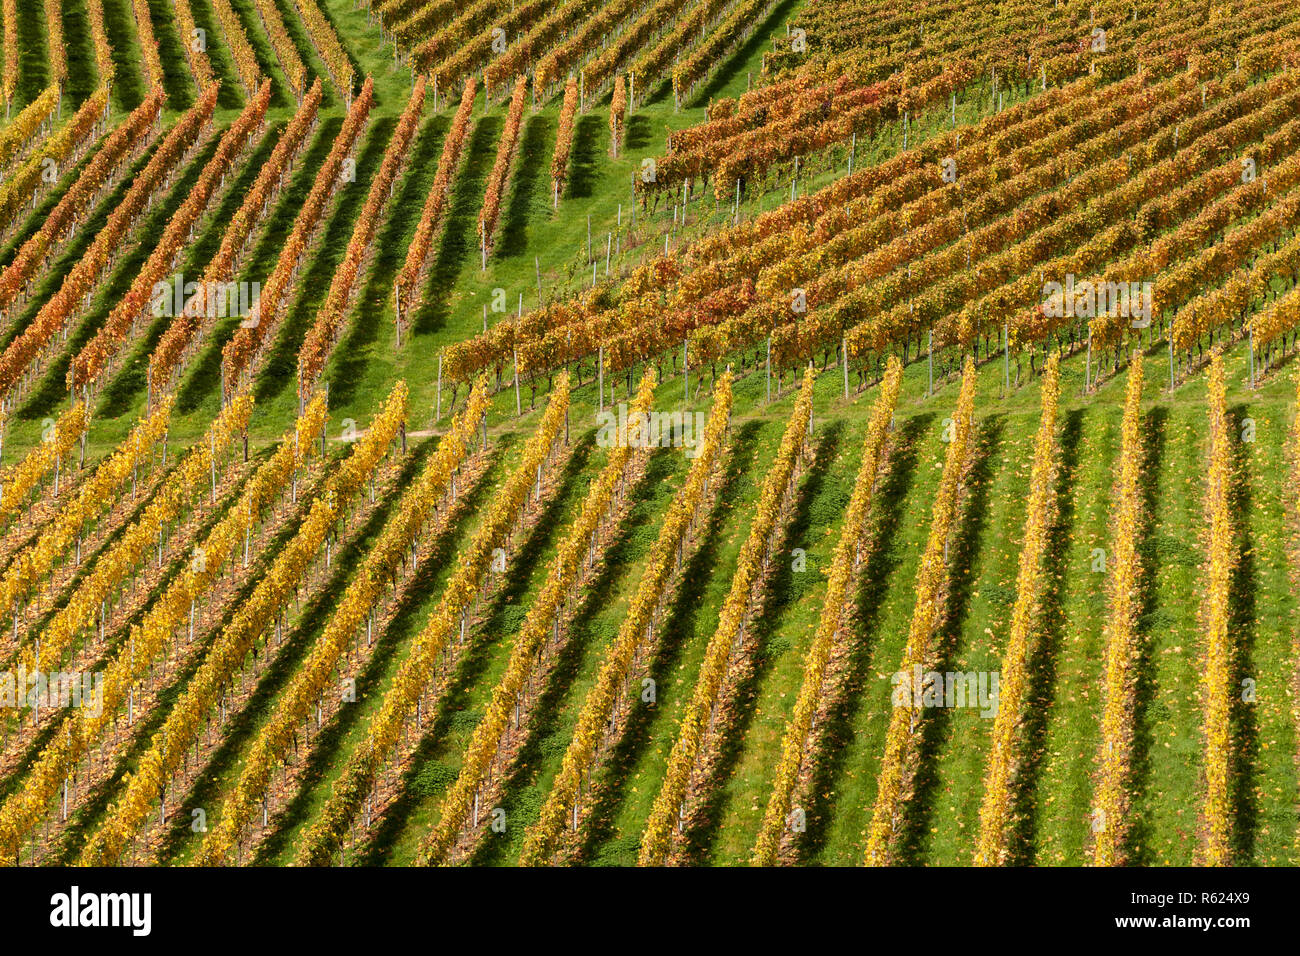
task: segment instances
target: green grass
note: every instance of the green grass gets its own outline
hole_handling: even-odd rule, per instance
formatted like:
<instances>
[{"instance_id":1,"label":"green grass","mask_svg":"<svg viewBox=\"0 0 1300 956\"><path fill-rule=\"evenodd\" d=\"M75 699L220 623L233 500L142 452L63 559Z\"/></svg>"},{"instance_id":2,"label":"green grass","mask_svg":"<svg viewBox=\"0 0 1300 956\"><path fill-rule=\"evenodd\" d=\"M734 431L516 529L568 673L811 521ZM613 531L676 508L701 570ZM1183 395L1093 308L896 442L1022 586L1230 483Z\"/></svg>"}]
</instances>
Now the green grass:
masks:
<instances>
[{"instance_id":1,"label":"green grass","mask_svg":"<svg viewBox=\"0 0 1300 956\"><path fill-rule=\"evenodd\" d=\"M136 29L131 0L103 0L105 28L114 66L114 78L112 90L113 107L120 113L126 113L136 108L146 96L144 68L136 35Z\"/></svg>"},{"instance_id":2,"label":"green grass","mask_svg":"<svg viewBox=\"0 0 1300 956\"><path fill-rule=\"evenodd\" d=\"M67 101L64 105L80 106L93 92L98 83L95 60L88 16L84 0L70 0L62 4L62 25L68 68L68 76L65 90Z\"/></svg>"},{"instance_id":3,"label":"green grass","mask_svg":"<svg viewBox=\"0 0 1300 956\"><path fill-rule=\"evenodd\" d=\"M37 98L50 81L50 68L44 8L42 2L17 4L19 48L19 68L17 84L13 99L11 115L16 115L21 108Z\"/></svg>"}]
</instances>

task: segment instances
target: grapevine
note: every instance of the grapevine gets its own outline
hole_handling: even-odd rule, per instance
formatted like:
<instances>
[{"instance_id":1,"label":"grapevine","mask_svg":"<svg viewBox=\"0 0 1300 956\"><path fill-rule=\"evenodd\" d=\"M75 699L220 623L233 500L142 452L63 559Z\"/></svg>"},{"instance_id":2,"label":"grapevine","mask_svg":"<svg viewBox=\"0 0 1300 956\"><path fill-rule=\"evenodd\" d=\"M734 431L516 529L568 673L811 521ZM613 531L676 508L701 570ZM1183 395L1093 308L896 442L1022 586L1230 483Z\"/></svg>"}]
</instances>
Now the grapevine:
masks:
<instances>
[{"instance_id":1,"label":"grapevine","mask_svg":"<svg viewBox=\"0 0 1300 956\"><path fill-rule=\"evenodd\" d=\"M861 546L900 389L903 366L896 356L892 356L873 409L844 525L835 549L826 594L814 641L806 656L802 683L782 739L781 754L774 776L774 781L752 857L753 865L766 866L776 864L792 801L834 648L845 637L851 580L861 561Z\"/></svg>"},{"instance_id":2,"label":"grapevine","mask_svg":"<svg viewBox=\"0 0 1300 956\"><path fill-rule=\"evenodd\" d=\"M138 472L138 467L150 454L154 445L164 439L173 403L162 401L150 415L140 420L130 434L80 487L74 498L65 505L32 545L18 554L0 576L0 617L18 614L22 601L51 570L56 560L65 553L85 523L100 513L114 501L121 486Z\"/></svg>"},{"instance_id":3,"label":"grapevine","mask_svg":"<svg viewBox=\"0 0 1300 956\"><path fill-rule=\"evenodd\" d=\"M591 485L580 514L570 526L559 547L537 599L533 602L514 642L504 675L494 688L486 714L475 729L456 780L442 802L439 821L421 843L417 859L424 865L443 862L451 851L474 804L488 770L497 760L513 714L517 723L521 703L564 608L583 576L594 564L594 541L602 524L609 520L618 490L624 483L636 450L635 435L611 447L605 467ZM638 421L650 409L654 386L653 373L644 377L629 411L629 422Z\"/></svg>"},{"instance_id":4,"label":"grapevine","mask_svg":"<svg viewBox=\"0 0 1300 956\"><path fill-rule=\"evenodd\" d=\"M216 150L181 206L171 218L130 288L119 301L95 335L73 358L67 373L67 386L74 392L99 378L132 335L139 316L144 313L159 284L163 283L179 255L189 241L190 234L211 203L228 169L233 166L262 124L271 94L270 82L265 80L256 97L249 100L243 111L222 137Z\"/></svg>"},{"instance_id":5,"label":"grapevine","mask_svg":"<svg viewBox=\"0 0 1300 956\"><path fill-rule=\"evenodd\" d=\"M514 88L504 129L502 133L493 167L489 175L484 202L478 221L478 231L484 258L492 247L501 205L519 137L527 87L526 76L520 75Z\"/></svg>"},{"instance_id":6,"label":"grapevine","mask_svg":"<svg viewBox=\"0 0 1300 956\"><path fill-rule=\"evenodd\" d=\"M934 632L939 622L947 576L946 558L949 538L956 518L961 485L973 445L973 416L976 376L974 361L968 358L952 426L952 433L933 509L929 536L916 578L916 599L905 652L898 671L910 674L917 665L923 669L929 665ZM889 865L893 860L892 844L906 792L919 714L910 695L908 701L892 707L865 854L867 865Z\"/></svg>"},{"instance_id":7,"label":"grapevine","mask_svg":"<svg viewBox=\"0 0 1300 956\"><path fill-rule=\"evenodd\" d=\"M300 396L306 398L314 387L342 330L348 303L354 292L365 258L373 243L385 205L401 171L418 126L425 93L425 79L419 77L386 150L378 172L372 183L348 244L344 259L336 269L324 302L299 352L298 387Z\"/></svg>"},{"instance_id":8,"label":"grapevine","mask_svg":"<svg viewBox=\"0 0 1300 956\"><path fill-rule=\"evenodd\" d=\"M1206 790L1202 814L1204 822L1203 851L1206 865L1225 866L1232 861L1229 782L1233 748L1231 717L1234 692L1233 662L1234 654L1230 627L1231 581L1235 558L1231 492L1233 466L1230 438L1233 429L1228 419L1222 355L1213 355L1209 375L1209 416L1210 446L1207 497L1209 558L1203 603L1206 633L1206 650L1202 682L1205 717L1205 762Z\"/></svg>"},{"instance_id":9,"label":"grapevine","mask_svg":"<svg viewBox=\"0 0 1300 956\"><path fill-rule=\"evenodd\" d=\"M138 222L150 197L162 186L164 180L181 162L184 155L197 141L210 119L216 103L218 84L213 84L198 103L184 114L164 139L100 231L56 292L45 304L29 325L0 355L0 393L8 393L18 385L34 360L68 324L77 312L78 304L87 296L103 275L116 248Z\"/></svg>"},{"instance_id":10,"label":"grapevine","mask_svg":"<svg viewBox=\"0 0 1300 956\"><path fill-rule=\"evenodd\" d=\"M284 244L275 266L265 282L253 314L244 320L234 336L225 345L222 358L224 386L228 393L234 390L261 353L262 346L270 340L282 317L289 286L301 265L311 236L320 224L327 202L337 185L346 153L350 151L359 137L373 103L373 84L368 76L361 92L355 99L326 159L318 171L309 194L294 221L292 232Z\"/></svg>"},{"instance_id":11,"label":"grapevine","mask_svg":"<svg viewBox=\"0 0 1300 956\"><path fill-rule=\"evenodd\" d=\"M450 186L468 136L475 95L475 81L470 77L466 81L461 100L445 138L434 181L427 196L402 269L397 278L395 291L397 295L399 323L401 312L414 307L414 297L433 242L446 210Z\"/></svg>"},{"instance_id":12,"label":"grapevine","mask_svg":"<svg viewBox=\"0 0 1300 956\"><path fill-rule=\"evenodd\" d=\"M298 728L322 693L365 618L379 601L387 583L449 491L454 474L469 453L471 442L487 410L486 386L481 382L439 443L438 448L408 492L403 495L396 514L389 520L365 563L343 595L327 627L297 672L266 728L259 735L234 790L225 800L217 827L206 837L197 861L203 865L224 864L256 809L257 801L265 794L273 773L286 757Z\"/></svg>"},{"instance_id":13,"label":"grapevine","mask_svg":"<svg viewBox=\"0 0 1300 956\"><path fill-rule=\"evenodd\" d=\"M1134 352L1129 372L1122 428L1122 442L1113 529L1113 571L1109 584L1109 607L1106 642L1101 729L1102 743L1093 812L1093 827L1096 833L1093 861L1096 866L1122 865L1128 821L1129 790L1133 742L1133 706L1135 680L1132 670L1138 654L1137 622L1140 609L1138 586L1141 564L1139 535L1143 526L1141 404L1143 372L1140 352Z\"/></svg>"},{"instance_id":14,"label":"grapevine","mask_svg":"<svg viewBox=\"0 0 1300 956\"><path fill-rule=\"evenodd\" d=\"M135 685L156 657L172 642L173 636L216 580L258 516L280 495L295 469L303 464L315 443L309 438L321 432L325 423L325 403L323 395L309 405L295 427L248 483L237 502L211 531L197 550L206 560L189 563L183 574L169 585L141 622L133 625L129 641L109 663L105 673L102 705L97 713L89 709L80 711L67 732L55 734L27 778L24 788L0 805L0 853L17 861L20 841L38 825L60 785L96 744L119 713Z\"/></svg>"},{"instance_id":15,"label":"grapevine","mask_svg":"<svg viewBox=\"0 0 1300 956\"><path fill-rule=\"evenodd\" d=\"M245 197L243 202L225 230L219 249L206 268L195 294L185 302L181 315L175 316L150 356L148 376L151 388L161 392L195 346L199 334L223 309L217 289L234 278L238 262L257 225L267 214L270 203L285 185L292 163L305 147L309 134L316 121L323 90L318 79L307 93Z\"/></svg>"},{"instance_id":16,"label":"grapevine","mask_svg":"<svg viewBox=\"0 0 1300 956\"><path fill-rule=\"evenodd\" d=\"M1018 732L1027 691L1027 661L1035 630L1038 607L1044 593L1044 562L1054 504L1054 488L1058 451L1056 434L1059 394L1059 354L1053 353L1045 370L1041 386L1041 412L1031 473L1024 537L1021 543L1015 602L1000 674L998 704L980 814L980 834L974 862L983 865L1000 865L1006 861L1011 807L1011 786L1017 767Z\"/></svg>"}]
</instances>

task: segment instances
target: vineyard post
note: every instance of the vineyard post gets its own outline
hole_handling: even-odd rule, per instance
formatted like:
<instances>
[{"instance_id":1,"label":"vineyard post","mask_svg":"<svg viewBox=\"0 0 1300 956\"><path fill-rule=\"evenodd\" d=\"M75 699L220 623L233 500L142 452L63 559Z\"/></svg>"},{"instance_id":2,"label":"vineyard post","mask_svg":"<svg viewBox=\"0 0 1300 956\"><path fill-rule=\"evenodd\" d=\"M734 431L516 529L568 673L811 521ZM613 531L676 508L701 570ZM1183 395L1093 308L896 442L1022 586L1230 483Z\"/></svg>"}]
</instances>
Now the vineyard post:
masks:
<instances>
[{"instance_id":1,"label":"vineyard post","mask_svg":"<svg viewBox=\"0 0 1300 956\"><path fill-rule=\"evenodd\" d=\"M933 385L933 329L931 328L928 334L928 352L927 356L928 372L928 385L927 396L932 395L934 390Z\"/></svg>"},{"instance_id":2,"label":"vineyard post","mask_svg":"<svg viewBox=\"0 0 1300 956\"><path fill-rule=\"evenodd\" d=\"M442 379L443 357L441 352L438 357L437 384L437 391L435 417L435 422L439 421L441 416L442 392Z\"/></svg>"},{"instance_id":3,"label":"vineyard post","mask_svg":"<svg viewBox=\"0 0 1300 956\"><path fill-rule=\"evenodd\" d=\"M395 284L393 292L395 315L396 339L396 345L399 350L401 346L401 322L400 299L398 287Z\"/></svg>"},{"instance_id":4,"label":"vineyard post","mask_svg":"<svg viewBox=\"0 0 1300 956\"><path fill-rule=\"evenodd\" d=\"M689 404L690 397L688 363L688 339L683 339L683 373L684 383L685 401Z\"/></svg>"},{"instance_id":5,"label":"vineyard post","mask_svg":"<svg viewBox=\"0 0 1300 956\"><path fill-rule=\"evenodd\" d=\"M847 337L845 335L842 339L841 350L843 374L843 384L844 396L847 401L849 397L847 341Z\"/></svg>"},{"instance_id":6,"label":"vineyard post","mask_svg":"<svg viewBox=\"0 0 1300 956\"><path fill-rule=\"evenodd\" d=\"M513 354L513 372L514 388L516 400L516 414L521 416L521 404L519 384L518 355L517 348L512 350Z\"/></svg>"},{"instance_id":7,"label":"vineyard post","mask_svg":"<svg viewBox=\"0 0 1300 956\"><path fill-rule=\"evenodd\" d=\"M1091 371L1092 349L1092 335L1090 326L1089 325L1087 347L1086 369L1085 388L1085 394L1091 390Z\"/></svg>"},{"instance_id":8,"label":"vineyard post","mask_svg":"<svg viewBox=\"0 0 1300 956\"><path fill-rule=\"evenodd\" d=\"M1169 342L1170 364L1170 390L1173 391L1175 387L1175 364L1174 355L1173 332L1171 325Z\"/></svg>"},{"instance_id":9,"label":"vineyard post","mask_svg":"<svg viewBox=\"0 0 1300 956\"><path fill-rule=\"evenodd\" d=\"M769 334L767 338L766 351L765 371L766 387L766 399L769 404L771 401L771 335Z\"/></svg>"},{"instance_id":10,"label":"vineyard post","mask_svg":"<svg viewBox=\"0 0 1300 956\"><path fill-rule=\"evenodd\" d=\"M1007 323L1004 323L1004 384L1004 395L1009 394L1009 328Z\"/></svg>"},{"instance_id":11,"label":"vineyard post","mask_svg":"<svg viewBox=\"0 0 1300 956\"><path fill-rule=\"evenodd\" d=\"M738 224L738 217L741 185L739 176L736 180L736 193L735 200L733 204L733 225ZM850 173L851 171L851 158L850 160Z\"/></svg>"},{"instance_id":12,"label":"vineyard post","mask_svg":"<svg viewBox=\"0 0 1300 956\"><path fill-rule=\"evenodd\" d=\"M1253 341L1253 329L1248 329L1249 363L1249 387L1253 389L1255 386L1256 373L1255 352Z\"/></svg>"}]
</instances>

